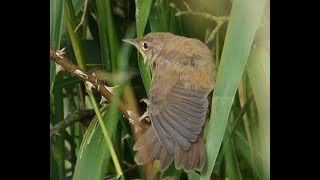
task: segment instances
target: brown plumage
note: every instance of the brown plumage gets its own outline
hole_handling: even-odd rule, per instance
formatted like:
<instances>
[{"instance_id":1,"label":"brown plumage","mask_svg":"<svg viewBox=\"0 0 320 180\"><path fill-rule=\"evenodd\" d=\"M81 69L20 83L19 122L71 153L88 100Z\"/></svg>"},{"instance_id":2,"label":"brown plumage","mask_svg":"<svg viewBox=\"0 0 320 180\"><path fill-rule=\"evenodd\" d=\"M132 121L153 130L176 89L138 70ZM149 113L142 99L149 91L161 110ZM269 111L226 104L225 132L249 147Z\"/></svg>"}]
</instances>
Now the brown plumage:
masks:
<instances>
[{"instance_id":1,"label":"brown plumage","mask_svg":"<svg viewBox=\"0 0 320 180\"><path fill-rule=\"evenodd\" d=\"M148 161L152 161L156 159L160 159L159 171L163 171L168 168L173 159L177 169L182 169L187 172L195 170L201 171L205 161L205 149L202 133L208 107L208 101L207 96L214 88L216 76L216 66L212 54L205 44L199 40L175 35L168 33L150 33L143 37L131 40L124 40L137 48L144 57L145 61L150 65L152 76L150 95L147 109L152 125L140 139L134 144L134 150L138 151L135 157L136 164L141 165Z\"/></svg>"}]
</instances>

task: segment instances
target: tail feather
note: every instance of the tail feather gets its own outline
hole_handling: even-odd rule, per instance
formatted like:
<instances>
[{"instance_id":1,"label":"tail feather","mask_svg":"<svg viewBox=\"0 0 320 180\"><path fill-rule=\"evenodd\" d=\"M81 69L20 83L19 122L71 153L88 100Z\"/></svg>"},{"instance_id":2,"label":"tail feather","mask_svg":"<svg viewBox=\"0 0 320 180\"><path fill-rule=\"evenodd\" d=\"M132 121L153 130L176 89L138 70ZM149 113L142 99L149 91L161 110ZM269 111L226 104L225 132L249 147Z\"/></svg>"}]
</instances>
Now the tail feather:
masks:
<instances>
[{"instance_id":1,"label":"tail feather","mask_svg":"<svg viewBox=\"0 0 320 180\"><path fill-rule=\"evenodd\" d=\"M190 172L194 170L201 171L203 168L205 160L204 155L204 141L202 136L199 136L199 139L192 144L189 150L184 150L179 144L175 143L175 149L174 154L170 154L161 144L157 137L153 127L150 127L143 136L139 138L133 148L137 152L134 159L137 164L141 165L147 162L156 160L156 159L160 160L159 165L159 170L160 172L164 171L168 168L174 158L174 160L176 169L182 169L186 172Z\"/></svg>"},{"instance_id":2,"label":"tail feather","mask_svg":"<svg viewBox=\"0 0 320 180\"><path fill-rule=\"evenodd\" d=\"M161 153L160 158L159 167L159 171L162 172L168 168L171 163L173 159L173 154L171 154L164 148L163 147Z\"/></svg>"},{"instance_id":3,"label":"tail feather","mask_svg":"<svg viewBox=\"0 0 320 180\"><path fill-rule=\"evenodd\" d=\"M160 156L160 150L159 152L155 149L153 148L157 147L161 147L161 145L158 140L152 127L146 131L144 135L140 137L133 147L133 150L138 151L135 156L134 158L135 162L139 165L145 164L147 162L155 160L153 159Z\"/></svg>"},{"instance_id":4,"label":"tail feather","mask_svg":"<svg viewBox=\"0 0 320 180\"><path fill-rule=\"evenodd\" d=\"M205 152L204 141L202 137L200 139L199 137L198 147L202 147L203 148L198 148L198 150L199 152L197 166L196 164L195 170L200 171L202 171L205 161Z\"/></svg>"},{"instance_id":5,"label":"tail feather","mask_svg":"<svg viewBox=\"0 0 320 180\"><path fill-rule=\"evenodd\" d=\"M182 168L183 164L183 162L185 154L186 151L182 149L179 145L176 144L175 149L175 153L174 160L176 169L180 170Z\"/></svg>"},{"instance_id":6,"label":"tail feather","mask_svg":"<svg viewBox=\"0 0 320 180\"><path fill-rule=\"evenodd\" d=\"M204 157L204 146L203 137L199 137L199 139L195 142L192 145L190 149L186 151L182 149L179 145L176 144L174 159L176 168L178 169L182 169L186 172L190 172L194 170L201 171L203 168L205 160Z\"/></svg>"}]
</instances>

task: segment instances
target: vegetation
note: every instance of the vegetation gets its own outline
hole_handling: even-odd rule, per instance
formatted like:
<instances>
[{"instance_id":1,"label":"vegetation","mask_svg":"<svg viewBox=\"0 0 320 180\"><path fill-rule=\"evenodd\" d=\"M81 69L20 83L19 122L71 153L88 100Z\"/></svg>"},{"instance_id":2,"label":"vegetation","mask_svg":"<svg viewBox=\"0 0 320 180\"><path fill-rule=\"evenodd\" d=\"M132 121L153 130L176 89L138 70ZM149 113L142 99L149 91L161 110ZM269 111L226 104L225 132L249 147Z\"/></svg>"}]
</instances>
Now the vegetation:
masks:
<instances>
[{"instance_id":1,"label":"vegetation","mask_svg":"<svg viewBox=\"0 0 320 180\"><path fill-rule=\"evenodd\" d=\"M108 102L98 103L102 98L99 92L67 69L56 73L60 68L54 61L50 61L50 146L50 179L55 180L72 179L76 180L125 179L147 179L149 174L157 170L157 162L153 163L151 169L145 166L137 166L134 161L133 144L143 131L134 131L148 125L146 122L132 124L129 117L140 115L145 111L145 104L138 101L148 97L151 77L148 67L143 63L143 59L132 46L122 42L121 39L141 37L149 32L168 32L189 37L197 38L206 43L213 53L218 67L217 83L211 97L212 103L205 131L207 161L203 171L188 173L176 170L173 163L164 173L157 173L157 178L162 179L173 175L176 179L238 179L270 179L270 85L269 8L270 2L265 0L205 0L201 1L181 0L111 0L50 0L50 47L56 51L66 46L64 57L76 64L86 73L95 75L99 80L103 80L108 87L116 86L112 94L106 94Z\"/></svg>"}]
</instances>

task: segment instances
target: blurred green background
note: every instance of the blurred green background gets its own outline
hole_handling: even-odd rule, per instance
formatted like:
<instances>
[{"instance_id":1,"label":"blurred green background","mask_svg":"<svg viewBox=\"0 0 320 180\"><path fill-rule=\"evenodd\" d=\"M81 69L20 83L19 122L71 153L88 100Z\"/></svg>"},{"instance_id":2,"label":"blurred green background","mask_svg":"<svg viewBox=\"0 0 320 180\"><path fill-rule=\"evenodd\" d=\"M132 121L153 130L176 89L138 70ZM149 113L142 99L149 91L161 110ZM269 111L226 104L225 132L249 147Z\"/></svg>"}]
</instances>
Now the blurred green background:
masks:
<instances>
[{"instance_id":1,"label":"blurred green background","mask_svg":"<svg viewBox=\"0 0 320 180\"><path fill-rule=\"evenodd\" d=\"M157 178L162 179L170 177L177 179L262 179L270 179L270 31L270 1L262 0L201 0L197 1L187 0L134 0L50 0L50 47L56 50L66 47L64 56L86 71L93 72L109 86L118 86L116 95L143 114L146 106L138 100L148 97L151 79L148 67L143 63L143 59L133 47L122 42L121 39L141 37L149 32L167 32L188 37L197 38L205 43L217 23L200 15L188 15L176 16L177 9L173 8L169 3L174 3L176 7L182 11L187 11L186 2L194 12L208 13L218 17L227 16L231 19L224 23L215 35L214 39L206 44L212 51L218 66L217 84L211 96L212 104L205 129L206 149L206 163L202 172L186 173L175 169L173 164L163 173L157 173ZM127 179L147 179L145 169L141 166L137 166L133 159L135 153L132 149L134 142L134 131L128 121L121 113L114 104L99 105L100 95L94 91L90 92L84 84L68 72L62 71L57 74L55 63L51 62L50 69L50 179L55 180L72 179L76 180ZM57 131L56 126L71 119L70 124L64 126ZM154 170L156 173L157 163L154 163Z\"/></svg>"}]
</instances>

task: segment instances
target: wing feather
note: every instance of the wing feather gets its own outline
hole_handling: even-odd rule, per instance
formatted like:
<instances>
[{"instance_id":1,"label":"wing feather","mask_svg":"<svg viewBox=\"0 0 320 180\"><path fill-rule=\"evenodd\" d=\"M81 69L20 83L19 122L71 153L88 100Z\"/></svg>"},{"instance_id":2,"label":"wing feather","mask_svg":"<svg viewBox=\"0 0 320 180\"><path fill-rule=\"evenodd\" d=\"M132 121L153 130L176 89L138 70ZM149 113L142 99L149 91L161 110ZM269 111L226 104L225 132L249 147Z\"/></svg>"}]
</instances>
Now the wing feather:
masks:
<instances>
[{"instance_id":1,"label":"wing feather","mask_svg":"<svg viewBox=\"0 0 320 180\"><path fill-rule=\"evenodd\" d=\"M196 141L199 134L205 121L208 104L207 96L210 91L197 91L189 89L184 88L179 84L175 85L168 91L167 98L161 97L162 101L157 101L156 96L151 96L151 106L153 106L149 112L149 115L153 124L154 129L161 143L170 154L174 154L174 143L178 144L185 150L189 150L192 142ZM162 107L162 109L156 109L156 112L152 112L152 109L157 106Z\"/></svg>"}]
</instances>

